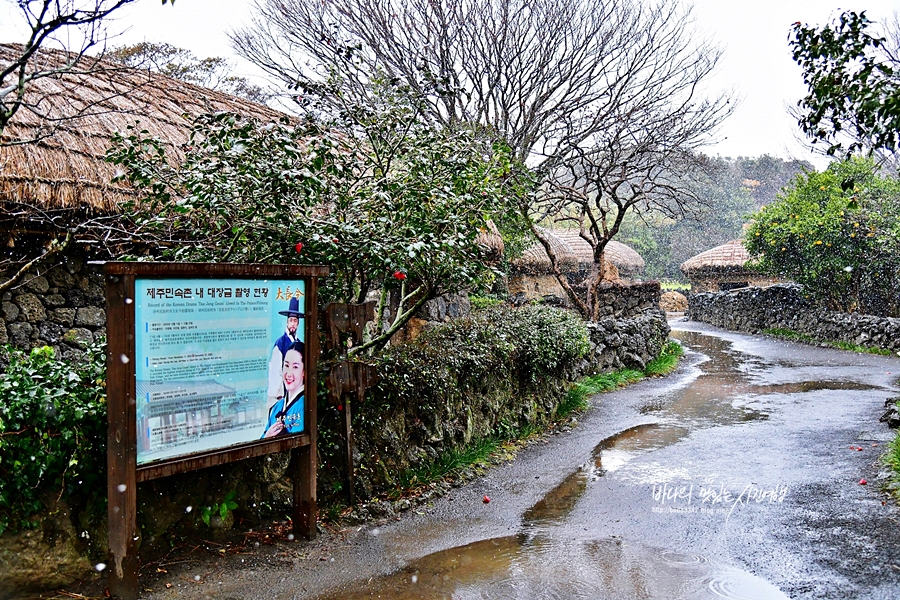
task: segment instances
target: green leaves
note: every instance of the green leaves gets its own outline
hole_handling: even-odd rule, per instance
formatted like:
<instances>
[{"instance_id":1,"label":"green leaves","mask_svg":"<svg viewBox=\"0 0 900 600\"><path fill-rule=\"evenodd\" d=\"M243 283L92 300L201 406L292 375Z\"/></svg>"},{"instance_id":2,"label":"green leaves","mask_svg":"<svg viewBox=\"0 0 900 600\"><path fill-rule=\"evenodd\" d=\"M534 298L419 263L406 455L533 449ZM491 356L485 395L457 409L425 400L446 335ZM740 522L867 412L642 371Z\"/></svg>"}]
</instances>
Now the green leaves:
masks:
<instances>
[{"instance_id":1,"label":"green leaves","mask_svg":"<svg viewBox=\"0 0 900 600\"><path fill-rule=\"evenodd\" d=\"M900 182L893 178L879 177L873 161L858 158L833 164L824 172L799 176L778 201L755 215L746 240L748 251L758 257L758 267L772 275L793 280L804 285L807 293L837 310L893 315L900 314L900 304L896 290L900 288L900 241L897 224L900 217Z\"/></svg>"},{"instance_id":2,"label":"green leaves","mask_svg":"<svg viewBox=\"0 0 900 600\"><path fill-rule=\"evenodd\" d=\"M334 114L263 124L228 113L201 116L194 122L189 142L175 153L136 127L115 139L106 159L124 168L121 177L129 180L143 196L133 207L135 227L146 241L156 242L158 255L171 260L328 264L333 275L322 283L323 301L363 301L370 289L400 287L391 274L399 270L409 277L410 292L416 287L429 297L470 287L492 276L491 267L477 241L491 219L512 243L525 236L525 228L514 208L516 199L532 186L525 169L512 160L510 149L468 128L435 126L420 120L419 99L403 87L383 81L373 81L371 99L364 105L347 105Z\"/></svg>"},{"instance_id":3,"label":"green leaves","mask_svg":"<svg viewBox=\"0 0 900 600\"><path fill-rule=\"evenodd\" d=\"M3 350L10 363L0 377L0 531L32 526L31 516L45 507L42 501L45 493L87 496L105 491L106 410L105 385L105 345L93 344L81 361L64 361L57 358L50 347L37 348L28 353L8 347Z\"/></svg>"},{"instance_id":4,"label":"green leaves","mask_svg":"<svg viewBox=\"0 0 900 600\"><path fill-rule=\"evenodd\" d=\"M221 520L225 520L230 512L238 508L238 504L234 500L236 494L236 490L232 490L223 498L221 502L208 506L202 507L200 514L201 520L209 527L212 516L218 516Z\"/></svg>"},{"instance_id":5,"label":"green leaves","mask_svg":"<svg viewBox=\"0 0 900 600\"><path fill-rule=\"evenodd\" d=\"M804 83L809 87L809 94L797 103L803 112L798 125L811 139L828 143L828 154L846 152L847 156L859 149L896 149L900 127L900 76L896 57L884 49L885 39L868 33L873 23L865 14L848 11L830 26L819 29L796 23L793 27L793 38L790 42L794 59L803 69ZM845 149L840 136L850 134L851 141Z\"/></svg>"}]
</instances>

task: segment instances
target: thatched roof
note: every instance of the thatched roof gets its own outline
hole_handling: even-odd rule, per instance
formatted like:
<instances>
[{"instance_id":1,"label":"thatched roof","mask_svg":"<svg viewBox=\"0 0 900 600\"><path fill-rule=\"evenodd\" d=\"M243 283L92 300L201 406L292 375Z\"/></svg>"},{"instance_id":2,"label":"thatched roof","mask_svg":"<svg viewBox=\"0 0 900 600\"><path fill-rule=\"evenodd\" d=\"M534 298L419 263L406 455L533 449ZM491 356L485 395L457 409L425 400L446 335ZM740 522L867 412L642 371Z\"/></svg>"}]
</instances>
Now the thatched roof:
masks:
<instances>
[{"instance_id":1,"label":"thatched roof","mask_svg":"<svg viewBox=\"0 0 900 600\"><path fill-rule=\"evenodd\" d=\"M635 250L623 243L610 239L604 250L605 259L615 265L622 274L635 274L643 271L645 267L645 261ZM568 244L573 249L581 269L589 268L593 263L593 251L589 243L581 237L578 230L572 229L554 229L553 234Z\"/></svg>"},{"instance_id":2,"label":"thatched roof","mask_svg":"<svg viewBox=\"0 0 900 600\"><path fill-rule=\"evenodd\" d=\"M201 114L228 111L265 121L275 121L285 115L259 104L163 76L85 57L79 69L94 71L86 74L68 74L53 78L48 77L35 80L28 89L26 103L39 105L40 117L23 105L3 133L4 146L0 146L0 202L24 202L44 209L79 208L102 212L113 212L121 202L132 197L133 193L128 184L110 184L116 168L103 160L113 134L140 120L140 127L168 144L167 152L177 159L181 158L180 145L187 141L191 119ZM0 44L0 69L21 53L21 45ZM44 65L61 64L68 56L63 52L49 50L41 52L38 58ZM7 144L43 137L49 121L57 125L51 136L34 143L15 145Z\"/></svg>"},{"instance_id":3,"label":"thatched roof","mask_svg":"<svg viewBox=\"0 0 900 600\"><path fill-rule=\"evenodd\" d=\"M545 248L537 241L535 244L525 250L521 256L512 261L512 265L517 271L536 274L547 274L551 269L551 262ZM573 272L578 270L579 263L574 251L567 243L546 229L540 228L548 241L554 254L557 258L562 272Z\"/></svg>"},{"instance_id":4,"label":"thatched roof","mask_svg":"<svg viewBox=\"0 0 900 600\"><path fill-rule=\"evenodd\" d=\"M742 239L736 239L698 254L684 262L680 267L681 271L687 276L694 274L716 272L726 272L743 271L745 263L751 258L744 246Z\"/></svg>"},{"instance_id":5,"label":"thatched roof","mask_svg":"<svg viewBox=\"0 0 900 600\"><path fill-rule=\"evenodd\" d=\"M486 262L490 264L499 262L502 258L505 249L505 245L501 233L492 220L486 221L486 227L481 230L476 238L476 244L482 251Z\"/></svg>"},{"instance_id":6,"label":"thatched roof","mask_svg":"<svg viewBox=\"0 0 900 600\"><path fill-rule=\"evenodd\" d=\"M593 263L593 253L589 243L580 237L578 231L573 229L542 229L559 261L561 272L577 272L589 269ZM643 270L645 263L638 253L625 244L615 241L609 241L605 249L605 258L619 269L623 275L633 275ZM550 260L541 243L537 243L525 251L521 257L512 262L513 266L522 272L539 273L548 273L551 267Z\"/></svg>"}]
</instances>

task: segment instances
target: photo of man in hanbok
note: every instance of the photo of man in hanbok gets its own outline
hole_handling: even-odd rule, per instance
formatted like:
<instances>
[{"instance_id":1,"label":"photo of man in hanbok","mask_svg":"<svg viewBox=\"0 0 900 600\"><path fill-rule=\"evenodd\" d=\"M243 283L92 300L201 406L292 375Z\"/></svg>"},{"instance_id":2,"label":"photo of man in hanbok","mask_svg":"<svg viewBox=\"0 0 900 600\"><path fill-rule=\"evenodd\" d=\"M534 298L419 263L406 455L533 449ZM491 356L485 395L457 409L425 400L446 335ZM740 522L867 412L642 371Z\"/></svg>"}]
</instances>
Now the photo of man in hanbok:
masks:
<instances>
[{"instance_id":1,"label":"photo of man in hanbok","mask_svg":"<svg viewBox=\"0 0 900 600\"><path fill-rule=\"evenodd\" d=\"M274 343L268 367L268 379L267 406L271 407L282 394L282 366L286 352L292 345L301 339L300 325L305 316L301 311L298 297L291 297L287 310L280 310L278 314L288 317L283 334Z\"/></svg>"}]
</instances>

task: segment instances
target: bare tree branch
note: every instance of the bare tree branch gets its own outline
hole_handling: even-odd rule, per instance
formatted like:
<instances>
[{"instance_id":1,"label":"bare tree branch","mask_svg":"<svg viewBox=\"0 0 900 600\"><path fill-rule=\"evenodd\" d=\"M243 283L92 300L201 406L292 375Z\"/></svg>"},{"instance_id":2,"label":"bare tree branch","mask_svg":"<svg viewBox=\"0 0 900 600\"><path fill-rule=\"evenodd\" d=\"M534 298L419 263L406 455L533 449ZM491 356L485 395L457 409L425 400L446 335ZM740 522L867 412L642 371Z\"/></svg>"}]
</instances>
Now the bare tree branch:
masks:
<instances>
[{"instance_id":1,"label":"bare tree branch","mask_svg":"<svg viewBox=\"0 0 900 600\"><path fill-rule=\"evenodd\" d=\"M324 110L353 98L357 103L365 99L366 83L375 77L401 81L427 100L423 118L442 124L474 123L512 147L516 157L536 168L541 184L535 202L526 197L520 209L536 223L548 219L577 226L595 254L587 300L572 300L585 317L596 316L596 291L602 277L604 246L618 233L627 212L658 211L677 217L701 200L692 186L705 164L696 150L709 141L731 109L727 95L707 97L699 91L720 57L720 50L695 33L690 13L674 0L494 0L256 0L258 15L251 26L232 34L232 44L239 53L285 83L322 98ZM556 267L552 247L535 232ZM569 293L571 289L557 267L555 276Z\"/></svg>"}]
</instances>

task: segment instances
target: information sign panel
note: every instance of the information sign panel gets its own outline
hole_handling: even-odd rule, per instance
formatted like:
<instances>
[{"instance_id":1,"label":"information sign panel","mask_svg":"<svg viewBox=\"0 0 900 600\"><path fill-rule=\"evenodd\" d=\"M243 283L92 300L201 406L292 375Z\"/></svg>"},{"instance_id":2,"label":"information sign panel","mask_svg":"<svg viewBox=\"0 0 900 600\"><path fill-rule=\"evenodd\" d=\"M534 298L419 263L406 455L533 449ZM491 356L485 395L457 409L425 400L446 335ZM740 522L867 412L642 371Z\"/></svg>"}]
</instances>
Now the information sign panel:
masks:
<instances>
[{"instance_id":1,"label":"information sign panel","mask_svg":"<svg viewBox=\"0 0 900 600\"><path fill-rule=\"evenodd\" d=\"M136 598L140 531L137 523L136 490L138 482L286 450L293 452L288 475L293 481L295 534L312 538L316 532L316 402L305 399L316 398L318 343L317 278L328 274L328 267L223 264L111 262L105 264L108 355L107 364L109 577L110 592L125 600Z\"/></svg>"},{"instance_id":2,"label":"information sign panel","mask_svg":"<svg viewBox=\"0 0 900 600\"><path fill-rule=\"evenodd\" d=\"M135 343L137 462L139 466L158 460L209 451L269 437L304 431L305 386L303 362L306 289L305 280L206 279L171 279L137 278L135 282Z\"/></svg>"}]
</instances>

